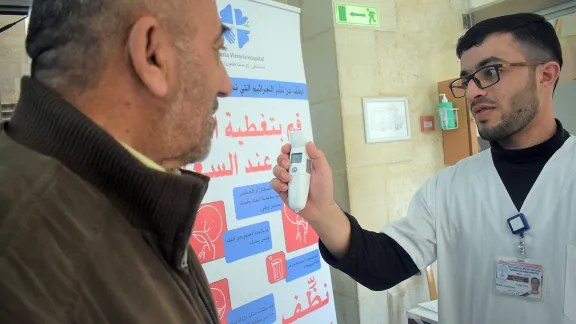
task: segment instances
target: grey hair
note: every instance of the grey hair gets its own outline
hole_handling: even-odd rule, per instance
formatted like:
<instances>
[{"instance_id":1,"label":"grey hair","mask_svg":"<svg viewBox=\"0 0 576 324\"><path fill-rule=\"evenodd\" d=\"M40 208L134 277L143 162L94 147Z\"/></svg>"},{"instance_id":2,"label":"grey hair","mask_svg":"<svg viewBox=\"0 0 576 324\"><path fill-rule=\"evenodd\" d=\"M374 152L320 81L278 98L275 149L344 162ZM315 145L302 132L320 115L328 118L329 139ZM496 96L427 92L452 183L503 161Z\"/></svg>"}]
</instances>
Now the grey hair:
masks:
<instances>
[{"instance_id":1,"label":"grey hair","mask_svg":"<svg viewBox=\"0 0 576 324\"><path fill-rule=\"evenodd\" d=\"M72 87L91 87L98 77L106 63L104 52L105 45L104 41L116 31L123 27L120 20L111 15L112 10L119 9L116 4L125 0L34 0L31 11L26 47L27 52L32 60L32 77L39 80L56 89ZM114 15L123 14L120 10ZM101 24L106 19L107 23Z\"/></svg>"},{"instance_id":2,"label":"grey hair","mask_svg":"<svg viewBox=\"0 0 576 324\"><path fill-rule=\"evenodd\" d=\"M167 18L178 12L175 0L34 0L32 5L26 46L26 50L32 61L32 77L62 92L71 92L92 87L96 85L110 58L109 51L118 50L117 44L122 44L127 37L134 18L136 14L152 14L165 23L169 29L172 25Z\"/></svg>"}]
</instances>

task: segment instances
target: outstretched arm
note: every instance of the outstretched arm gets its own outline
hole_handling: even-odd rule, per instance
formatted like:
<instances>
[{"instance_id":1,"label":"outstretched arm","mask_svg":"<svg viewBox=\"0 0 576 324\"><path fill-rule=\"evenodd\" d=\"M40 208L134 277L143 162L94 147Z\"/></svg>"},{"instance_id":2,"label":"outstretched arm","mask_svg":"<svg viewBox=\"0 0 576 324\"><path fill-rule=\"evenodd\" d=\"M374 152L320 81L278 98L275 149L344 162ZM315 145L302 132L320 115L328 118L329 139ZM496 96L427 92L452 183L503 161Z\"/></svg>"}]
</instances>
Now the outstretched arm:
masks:
<instances>
[{"instance_id":1,"label":"outstretched arm","mask_svg":"<svg viewBox=\"0 0 576 324\"><path fill-rule=\"evenodd\" d=\"M333 185L331 169L323 153L310 142L307 147L307 152L312 161L312 166L310 190L306 207L299 215L307 220L321 238L320 247L323 257L328 263L346 273L363 285L374 290L382 290L387 289L416 274L436 259L436 237L434 217L428 206L434 187L430 181L415 195L410 205L407 217L398 222L389 224L381 234L362 229L353 217L344 213L333 200ZM290 163L289 154L291 148L289 144L282 147L282 153L278 158L278 164L274 170L275 179L270 183L286 203L288 186Z\"/></svg>"},{"instance_id":2,"label":"outstretched arm","mask_svg":"<svg viewBox=\"0 0 576 324\"><path fill-rule=\"evenodd\" d=\"M320 251L324 260L333 267L345 273L362 285L369 289L377 291L386 290L411 277L418 273L419 269L406 251L394 240L384 233L379 233L366 230L361 228L357 221L353 216L346 214L348 220L351 228L350 243L347 252L342 258L338 258L329 252L325 244L321 240L319 244Z\"/></svg>"}]
</instances>

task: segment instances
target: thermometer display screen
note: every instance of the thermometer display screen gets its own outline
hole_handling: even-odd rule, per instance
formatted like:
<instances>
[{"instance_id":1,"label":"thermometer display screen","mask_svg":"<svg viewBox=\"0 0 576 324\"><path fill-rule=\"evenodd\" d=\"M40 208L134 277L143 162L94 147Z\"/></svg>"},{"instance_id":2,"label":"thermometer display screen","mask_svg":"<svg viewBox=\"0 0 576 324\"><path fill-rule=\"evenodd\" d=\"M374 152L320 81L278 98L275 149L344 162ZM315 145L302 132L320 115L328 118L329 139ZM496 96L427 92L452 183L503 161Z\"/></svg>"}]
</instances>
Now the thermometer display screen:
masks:
<instances>
[{"instance_id":1,"label":"thermometer display screen","mask_svg":"<svg viewBox=\"0 0 576 324\"><path fill-rule=\"evenodd\" d=\"M291 154L291 163L301 163L302 161L303 154L301 153L293 153L295 154Z\"/></svg>"}]
</instances>

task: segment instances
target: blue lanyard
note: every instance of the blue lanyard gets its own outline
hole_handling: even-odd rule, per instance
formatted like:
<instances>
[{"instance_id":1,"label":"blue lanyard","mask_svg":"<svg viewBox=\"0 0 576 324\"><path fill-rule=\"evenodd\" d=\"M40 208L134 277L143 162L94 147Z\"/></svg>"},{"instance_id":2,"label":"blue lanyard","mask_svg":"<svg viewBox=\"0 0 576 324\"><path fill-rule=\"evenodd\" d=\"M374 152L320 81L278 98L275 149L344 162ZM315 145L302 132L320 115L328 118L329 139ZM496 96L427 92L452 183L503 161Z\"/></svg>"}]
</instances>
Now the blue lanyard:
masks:
<instances>
[{"instance_id":1,"label":"blue lanyard","mask_svg":"<svg viewBox=\"0 0 576 324\"><path fill-rule=\"evenodd\" d=\"M507 222L512 234L520 236L520 241L517 247L517 251L518 255L517 254L518 261L524 262L526 258L526 251L525 246L524 233L530 229L528 222L524 214L520 213L507 219Z\"/></svg>"}]
</instances>

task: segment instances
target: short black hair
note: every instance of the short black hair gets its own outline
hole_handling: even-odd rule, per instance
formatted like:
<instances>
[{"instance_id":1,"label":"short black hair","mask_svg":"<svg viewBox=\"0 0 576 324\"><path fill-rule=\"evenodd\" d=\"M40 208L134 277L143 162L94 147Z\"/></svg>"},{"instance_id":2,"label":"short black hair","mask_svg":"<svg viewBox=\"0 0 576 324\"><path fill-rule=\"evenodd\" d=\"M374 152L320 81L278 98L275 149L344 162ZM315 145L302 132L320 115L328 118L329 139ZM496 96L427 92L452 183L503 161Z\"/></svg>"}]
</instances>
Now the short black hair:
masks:
<instances>
[{"instance_id":1,"label":"short black hair","mask_svg":"<svg viewBox=\"0 0 576 324\"><path fill-rule=\"evenodd\" d=\"M537 277L533 277L532 276L531 281L535 280L539 283L537 284L540 284L540 279L536 278Z\"/></svg>"},{"instance_id":2,"label":"short black hair","mask_svg":"<svg viewBox=\"0 0 576 324\"><path fill-rule=\"evenodd\" d=\"M555 30L551 23L546 20L543 16L531 13L521 13L493 18L480 22L472 27L459 39L456 51L458 58L461 58L464 52L475 46L479 46L484 42L487 37L497 34L512 34L515 39L526 51L525 55L528 60L540 62L548 62L553 61L558 63L562 68L563 62L561 46Z\"/></svg>"}]
</instances>

